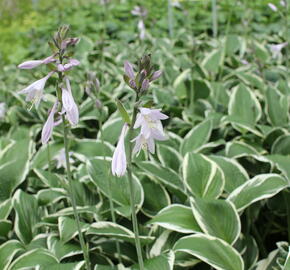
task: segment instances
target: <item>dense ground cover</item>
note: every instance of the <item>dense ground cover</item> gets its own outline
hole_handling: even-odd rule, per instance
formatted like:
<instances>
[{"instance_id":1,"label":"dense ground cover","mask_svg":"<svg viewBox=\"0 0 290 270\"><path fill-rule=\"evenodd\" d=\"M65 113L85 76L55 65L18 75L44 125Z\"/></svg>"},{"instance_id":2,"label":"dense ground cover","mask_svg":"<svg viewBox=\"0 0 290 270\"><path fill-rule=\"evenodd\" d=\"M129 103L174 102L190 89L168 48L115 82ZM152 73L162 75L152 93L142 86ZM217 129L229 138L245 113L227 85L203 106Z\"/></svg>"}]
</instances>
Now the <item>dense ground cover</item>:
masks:
<instances>
[{"instance_id":1,"label":"dense ground cover","mask_svg":"<svg viewBox=\"0 0 290 270\"><path fill-rule=\"evenodd\" d=\"M220 1L215 12L210 1L180 1L170 7L166 1L95 1L91 0L39 1L1 1L0 79L0 269L14 270L19 269L86 269L73 214L66 175L62 126L56 126L49 144L41 144L41 131L53 103L58 78L55 74L49 78L45 87L45 100L38 108L32 107L18 91L47 74L47 68L43 65L31 70L18 70L17 65L26 60L42 59L51 54L49 43L60 25L70 24L69 36L81 38L72 51L81 64L69 72L74 100L78 105L80 115L78 125L69 131L69 145L72 179L83 234L88 247L92 269L139 269L131 217L129 180L126 176L119 178L109 172L110 164L124 121L119 112L116 100L120 100L131 117L135 92L123 81L123 67L125 60L133 63L136 72L139 58L150 53L153 70L163 70L162 76L151 84L142 103L160 109L170 118L162 121L168 140L157 142L155 155L143 151L133 159L133 168L136 208L143 256L147 270L188 269L258 270L289 269L290 209L290 195L288 190L290 177L289 93L289 47L286 43L290 38L286 6L276 1L277 12L270 8L267 1ZM137 15L136 5L144 7L144 17ZM141 19L145 25L145 37L140 33ZM113 202L115 217L109 208ZM100 88L95 83L95 78L99 78ZM283 44L280 48L274 45Z\"/></svg>"}]
</instances>

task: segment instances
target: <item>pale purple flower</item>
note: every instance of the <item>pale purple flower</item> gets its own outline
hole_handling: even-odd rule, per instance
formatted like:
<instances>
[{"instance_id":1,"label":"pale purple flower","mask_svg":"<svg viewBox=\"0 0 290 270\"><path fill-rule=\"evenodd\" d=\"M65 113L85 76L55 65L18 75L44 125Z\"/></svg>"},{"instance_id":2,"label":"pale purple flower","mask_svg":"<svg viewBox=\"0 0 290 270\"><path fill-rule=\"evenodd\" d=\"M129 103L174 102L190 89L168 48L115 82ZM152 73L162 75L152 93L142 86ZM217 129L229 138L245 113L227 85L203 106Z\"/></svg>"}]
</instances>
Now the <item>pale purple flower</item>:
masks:
<instances>
[{"instance_id":1,"label":"pale purple flower","mask_svg":"<svg viewBox=\"0 0 290 270\"><path fill-rule=\"evenodd\" d=\"M42 64L46 64L57 61L54 59L54 55L53 55L51 56L50 56L42 60L32 60L26 61L18 65L18 68L23 69L32 69Z\"/></svg>"},{"instance_id":2,"label":"pale purple flower","mask_svg":"<svg viewBox=\"0 0 290 270\"><path fill-rule=\"evenodd\" d=\"M286 3L285 0L281 0L280 3L281 6L286 7Z\"/></svg>"},{"instance_id":3,"label":"pale purple flower","mask_svg":"<svg viewBox=\"0 0 290 270\"><path fill-rule=\"evenodd\" d=\"M124 124L115 150L112 159L111 169L113 175L117 175L119 177L125 175L126 171L127 164L125 146L125 136L128 129L128 125L126 124Z\"/></svg>"},{"instance_id":4,"label":"pale purple flower","mask_svg":"<svg viewBox=\"0 0 290 270\"><path fill-rule=\"evenodd\" d=\"M56 162L56 168L58 169L62 168L60 167L66 168L66 161L65 150L64 148L62 149L58 152L58 154L52 159L56 160L57 164ZM70 157L72 154L72 152L69 152L69 160L70 164L74 162L74 160Z\"/></svg>"},{"instance_id":5,"label":"pale purple flower","mask_svg":"<svg viewBox=\"0 0 290 270\"><path fill-rule=\"evenodd\" d=\"M141 133L145 138L146 140L150 137L157 140L165 140L167 139L164 133L163 128L161 121L162 120L164 120L168 118L168 116L160 112L160 110L158 109L140 108L140 113L138 113L134 127L135 129L141 127Z\"/></svg>"},{"instance_id":6,"label":"pale purple flower","mask_svg":"<svg viewBox=\"0 0 290 270\"><path fill-rule=\"evenodd\" d=\"M269 45L270 51L272 52L272 56L273 58L277 58L281 52L282 49L288 45L288 44L289 43L285 42L280 44Z\"/></svg>"},{"instance_id":7,"label":"pale purple flower","mask_svg":"<svg viewBox=\"0 0 290 270\"><path fill-rule=\"evenodd\" d=\"M154 72L150 80L151 81L157 80L162 74L162 71L160 70L158 70Z\"/></svg>"},{"instance_id":8,"label":"pale purple flower","mask_svg":"<svg viewBox=\"0 0 290 270\"><path fill-rule=\"evenodd\" d=\"M278 11L277 7L273 4L272 3L268 3L268 6L272 11L277 12Z\"/></svg>"},{"instance_id":9,"label":"pale purple flower","mask_svg":"<svg viewBox=\"0 0 290 270\"><path fill-rule=\"evenodd\" d=\"M34 105L35 103L36 108L39 106L40 102L43 97L43 90L48 79L53 73L54 72L50 72L48 75L41 79L34 82L27 87L17 93L22 94L26 94L26 101L30 102L31 100Z\"/></svg>"},{"instance_id":10,"label":"pale purple flower","mask_svg":"<svg viewBox=\"0 0 290 270\"><path fill-rule=\"evenodd\" d=\"M132 64L128 61L125 61L124 64L124 70L127 76L132 80L134 80L135 77L133 68Z\"/></svg>"},{"instance_id":11,"label":"pale purple flower","mask_svg":"<svg viewBox=\"0 0 290 270\"><path fill-rule=\"evenodd\" d=\"M146 17L148 13L146 9L142 7L136 6L135 6L133 10L132 9L131 14L136 15L134 16Z\"/></svg>"},{"instance_id":12,"label":"pale purple flower","mask_svg":"<svg viewBox=\"0 0 290 270\"><path fill-rule=\"evenodd\" d=\"M55 103L52 108L50 112L46 122L43 127L41 137L42 144L46 144L49 140L52 134L54 126L54 117L57 107L58 102L55 102Z\"/></svg>"},{"instance_id":13,"label":"pale purple flower","mask_svg":"<svg viewBox=\"0 0 290 270\"><path fill-rule=\"evenodd\" d=\"M66 84L66 88L63 88L62 91L62 100L63 108L66 113L66 116L71 125L75 126L78 124L79 118L79 113L78 108L73 98L70 84L69 80L66 76L65 78Z\"/></svg>"},{"instance_id":14,"label":"pale purple flower","mask_svg":"<svg viewBox=\"0 0 290 270\"><path fill-rule=\"evenodd\" d=\"M6 111L6 104L4 102L0 102L0 119L3 119L5 115Z\"/></svg>"},{"instance_id":15,"label":"pale purple flower","mask_svg":"<svg viewBox=\"0 0 290 270\"><path fill-rule=\"evenodd\" d=\"M30 61L26 61L18 65L18 68L23 69L31 69L40 65L44 63L43 62L42 60L28 60Z\"/></svg>"},{"instance_id":16,"label":"pale purple flower","mask_svg":"<svg viewBox=\"0 0 290 270\"><path fill-rule=\"evenodd\" d=\"M155 152L155 143L153 137L150 137L146 139L144 135L141 132L136 138L131 141L134 142L135 140L135 145L133 149L133 154L139 154L142 149L146 151L149 150L153 155Z\"/></svg>"},{"instance_id":17,"label":"pale purple flower","mask_svg":"<svg viewBox=\"0 0 290 270\"><path fill-rule=\"evenodd\" d=\"M73 67L78 65L81 63L78 60L74 59L70 59L68 63L63 65L64 64L59 64L58 63L57 68L59 72L64 72L69 70Z\"/></svg>"},{"instance_id":18,"label":"pale purple flower","mask_svg":"<svg viewBox=\"0 0 290 270\"><path fill-rule=\"evenodd\" d=\"M141 40L145 39L146 34L146 30L145 25L143 20L139 20L138 24L137 28L138 27L139 32L139 36Z\"/></svg>"}]
</instances>

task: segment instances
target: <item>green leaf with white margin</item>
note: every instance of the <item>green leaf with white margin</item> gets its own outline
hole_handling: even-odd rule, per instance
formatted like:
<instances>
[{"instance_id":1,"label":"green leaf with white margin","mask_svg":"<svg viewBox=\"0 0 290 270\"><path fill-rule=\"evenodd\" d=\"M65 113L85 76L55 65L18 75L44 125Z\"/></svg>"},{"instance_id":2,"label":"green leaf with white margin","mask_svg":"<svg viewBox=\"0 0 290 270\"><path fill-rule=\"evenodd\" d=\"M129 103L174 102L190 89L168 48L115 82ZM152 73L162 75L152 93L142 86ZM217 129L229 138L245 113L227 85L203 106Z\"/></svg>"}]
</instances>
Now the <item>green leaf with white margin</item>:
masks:
<instances>
[{"instance_id":1,"label":"green leaf with white margin","mask_svg":"<svg viewBox=\"0 0 290 270\"><path fill-rule=\"evenodd\" d=\"M201 230L198 224L193 215L192 211L190 207L179 204L173 204L168 206L163 209L154 217L147 223L150 224L156 224L167 229L175 231L182 233L192 233L201 232Z\"/></svg>"},{"instance_id":2,"label":"green leaf with white margin","mask_svg":"<svg viewBox=\"0 0 290 270\"><path fill-rule=\"evenodd\" d=\"M47 187L54 188L58 188L62 187L62 181L61 176L55 173L54 173L40 169L35 169L33 170L38 177Z\"/></svg>"},{"instance_id":3,"label":"green leaf with white margin","mask_svg":"<svg viewBox=\"0 0 290 270\"><path fill-rule=\"evenodd\" d=\"M175 256L173 251L169 251L167 254L163 254L146 260L144 261L144 265L145 269L143 270L173 270ZM136 266L132 266L131 270L138 270L140 269L138 265L134 265Z\"/></svg>"},{"instance_id":4,"label":"green leaf with white margin","mask_svg":"<svg viewBox=\"0 0 290 270\"><path fill-rule=\"evenodd\" d=\"M153 181L147 177L144 177L141 182L144 192L144 202L142 206L142 212L151 217L155 215L163 208L169 205L170 205L170 197L166 189L161 185ZM158 198L158 200L155 199Z\"/></svg>"},{"instance_id":5,"label":"green leaf with white margin","mask_svg":"<svg viewBox=\"0 0 290 270\"><path fill-rule=\"evenodd\" d=\"M177 191L182 191L182 193L184 189L182 181L179 175L179 174L167 167L160 165L162 164L155 163L151 161L141 161L137 163L137 166L143 170L148 176L149 177L160 182L166 186L166 187L171 188Z\"/></svg>"},{"instance_id":6,"label":"green leaf with white margin","mask_svg":"<svg viewBox=\"0 0 290 270\"><path fill-rule=\"evenodd\" d=\"M277 138L273 144L271 148L271 153L273 154L290 155L290 149L289 151L290 145L290 135L288 134L284 135L282 135Z\"/></svg>"},{"instance_id":7,"label":"green leaf with white margin","mask_svg":"<svg viewBox=\"0 0 290 270\"><path fill-rule=\"evenodd\" d=\"M112 144L113 145L116 143L119 137L122 127L124 123L122 119L120 118L116 118L114 119L110 118L104 123L103 128L103 132L104 140ZM100 132L98 138L98 140L100 136Z\"/></svg>"},{"instance_id":8,"label":"green leaf with white margin","mask_svg":"<svg viewBox=\"0 0 290 270\"><path fill-rule=\"evenodd\" d=\"M244 209L253 203L263 199L269 198L273 196L288 186L289 186L285 178L277 174L262 174L256 176L243 184L237 188L229 195L228 200L234 203L234 204L239 212Z\"/></svg>"},{"instance_id":9,"label":"green leaf with white margin","mask_svg":"<svg viewBox=\"0 0 290 270\"><path fill-rule=\"evenodd\" d=\"M224 241L218 238L202 234L197 234L188 236L181 238L175 243L174 248L175 252L179 251L188 253L198 258L218 270L244 270L244 264L242 259L240 255L234 248Z\"/></svg>"},{"instance_id":10,"label":"green leaf with white margin","mask_svg":"<svg viewBox=\"0 0 290 270\"><path fill-rule=\"evenodd\" d=\"M75 144L71 147L71 151L73 151L75 156L77 156L79 159L84 161L88 158L92 158L96 156L112 156L112 155L114 148L111 144L105 141L104 140L104 145L100 140L90 139L83 139L79 140L74 140Z\"/></svg>"},{"instance_id":11,"label":"green leaf with white margin","mask_svg":"<svg viewBox=\"0 0 290 270\"><path fill-rule=\"evenodd\" d=\"M107 197L111 196L114 201L120 205L130 207L130 191L128 178L125 176L115 179L112 176L110 171L111 163L109 160L105 160L102 158L95 158L87 162L87 169L92 181L100 190ZM134 195L137 209L140 209L143 203L144 199L144 192L142 187L139 181L136 177L133 177L133 182L135 194Z\"/></svg>"},{"instance_id":12,"label":"green leaf with white margin","mask_svg":"<svg viewBox=\"0 0 290 270\"><path fill-rule=\"evenodd\" d=\"M167 167L172 169L178 172L180 166L182 162L182 157L177 150L176 151L173 147L163 144L158 144L158 148L157 146L158 152L158 157L161 163L164 167Z\"/></svg>"},{"instance_id":13,"label":"green leaf with white margin","mask_svg":"<svg viewBox=\"0 0 290 270\"><path fill-rule=\"evenodd\" d=\"M209 198L218 198L223 191L225 179L223 173L216 163L205 156L201 154L193 153L187 153L184 159L183 168L183 176L185 183L187 187L192 193L195 197Z\"/></svg>"},{"instance_id":14,"label":"green leaf with white margin","mask_svg":"<svg viewBox=\"0 0 290 270\"><path fill-rule=\"evenodd\" d=\"M227 157L231 157L230 158L234 157L236 158L245 156L253 154L253 155L257 155L259 154L256 149L248 144L245 143L240 141L231 141L226 144L226 148L225 150Z\"/></svg>"},{"instance_id":15,"label":"green leaf with white margin","mask_svg":"<svg viewBox=\"0 0 290 270\"><path fill-rule=\"evenodd\" d=\"M125 227L112 222L98 221L100 222L92 223L86 233L88 235L97 235L111 237L130 242L131 243L135 243L135 237L134 233ZM151 243L154 239L154 237L148 236L140 236L141 245L142 244L146 244Z\"/></svg>"},{"instance_id":16,"label":"green leaf with white margin","mask_svg":"<svg viewBox=\"0 0 290 270\"><path fill-rule=\"evenodd\" d=\"M12 199L9 199L5 201L0 204L0 219L7 219L10 214L11 211L13 207L12 204Z\"/></svg>"},{"instance_id":17,"label":"green leaf with white margin","mask_svg":"<svg viewBox=\"0 0 290 270\"><path fill-rule=\"evenodd\" d=\"M0 190L0 202L9 199L12 194L17 187L19 185L25 180L27 175L29 171L29 163L31 156L33 142L29 137L25 137L25 138L14 141L13 145L8 149L10 150L4 153L0 160L0 183L1 181Z\"/></svg>"},{"instance_id":18,"label":"green leaf with white margin","mask_svg":"<svg viewBox=\"0 0 290 270\"><path fill-rule=\"evenodd\" d=\"M60 240L56 237L58 236L50 234L47 240L47 246L49 251L52 252L59 261L61 261L64 259L75 255L82 254L82 251L80 246L74 243L65 243Z\"/></svg>"},{"instance_id":19,"label":"green leaf with white margin","mask_svg":"<svg viewBox=\"0 0 290 270\"><path fill-rule=\"evenodd\" d=\"M284 126L288 124L289 118L288 114L289 106L288 97L282 94L274 88L269 87L266 91L265 95L266 99L266 111L268 118L270 122L273 126Z\"/></svg>"},{"instance_id":20,"label":"green leaf with white margin","mask_svg":"<svg viewBox=\"0 0 290 270\"><path fill-rule=\"evenodd\" d=\"M180 152L183 156L188 152L190 152L196 150L204 144L209 140L212 130L212 121L210 120L205 120L197 125L190 131L185 136L180 148Z\"/></svg>"},{"instance_id":21,"label":"green leaf with white margin","mask_svg":"<svg viewBox=\"0 0 290 270\"><path fill-rule=\"evenodd\" d=\"M290 268L290 248L289 246L289 250L286 260L283 270L289 270Z\"/></svg>"},{"instance_id":22,"label":"green leaf with white margin","mask_svg":"<svg viewBox=\"0 0 290 270\"><path fill-rule=\"evenodd\" d=\"M44 269L47 270L79 270L83 269L83 267L85 263L84 261L81 262L69 263L53 264L49 266L46 268Z\"/></svg>"},{"instance_id":23,"label":"green leaf with white margin","mask_svg":"<svg viewBox=\"0 0 290 270\"><path fill-rule=\"evenodd\" d=\"M34 227L40 219L38 214L39 208L36 198L32 195L28 194L23 191L19 189L14 195L13 200L13 206L15 210L16 214L14 229L18 237L23 243L28 244L33 238L37 232Z\"/></svg>"},{"instance_id":24,"label":"green leaf with white margin","mask_svg":"<svg viewBox=\"0 0 290 270\"><path fill-rule=\"evenodd\" d=\"M209 53L207 54L202 62L202 66L208 71L210 72L217 73L222 63L224 57L224 53L223 49L214 49Z\"/></svg>"},{"instance_id":25,"label":"green leaf with white margin","mask_svg":"<svg viewBox=\"0 0 290 270\"><path fill-rule=\"evenodd\" d=\"M4 238L8 237L8 233L11 231L12 227L12 222L9 220L0 220L0 237L4 237Z\"/></svg>"},{"instance_id":26,"label":"green leaf with white margin","mask_svg":"<svg viewBox=\"0 0 290 270\"><path fill-rule=\"evenodd\" d=\"M20 256L15 260L13 262L8 269L9 270L18 270L25 267L32 267L39 266L39 270L45 270L51 265L58 263L57 259L47 250L45 249L35 249L25 253Z\"/></svg>"},{"instance_id":27,"label":"green leaf with white margin","mask_svg":"<svg viewBox=\"0 0 290 270\"><path fill-rule=\"evenodd\" d=\"M8 266L11 262L12 261L14 256L20 251L24 250L24 247L19 241L15 240L11 240L4 243L0 246L0 269L5 270L6 270Z\"/></svg>"},{"instance_id":28,"label":"green leaf with white margin","mask_svg":"<svg viewBox=\"0 0 290 270\"><path fill-rule=\"evenodd\" d=\"M47 150L48 144L42 146L41 147L36 154L32 160L31 165L31 169L42 169L48 167L48 163L47 160L48 154ZM51 161L56 156L63 147L63 145L62 143L58 143L52 142L54 143L49 143L49 149Z\"/></svg>"},{"instance_id":29,"label":"green leaf with white margin","mask_svg":"<svg viewBox=\"0 0 290 270\"><path fill-rule=\"evenodd\" d=\"M234 159L220 156L210 156L209 158L218 164L218 165L222 170L224 174L225 182L225 188L224 186L225 191L229 192L229 193L233 191L236 188L244 183L249 180L249 177L246 170Z\"/></svg>"},{"instance_id":30,"label":"green leaf with white margin","mask_svg":"<svg viewBox=\"0 0 290 270\"><path fill-rule=\"evenodd\" d=\"M208 200L209 199L194 198L190 199L191 206L194 216L196 220L203 232L209 235L214 236L223 240L232 245L233 245L239 236L241 232L241 224L239 216L234 206L231 202L223 200L214 199Z\"/></svg>"},{"instance_id":31,"label":"green leaf with white margin","mask_svg":"<svg viewBox=\"0 0 290 270\"><path fill-rule=\"evenodd\" d=\"M228 114L236 119L240 120L242 124L245 123L253 127L260 118L262 113L260 104L252 91L244 85L240 84L239 86L235 87L232 91L230 98L228 109ZM233 125L233 127L240 131L241 130L237 125Z\"/></svg>"},{"instance_id":32,"label":"green leaf with white margin","mask_svg":"<svg viewBox=\"0 0 290 270\"><path fill-rule=\"evenodd\" d=\"M60 238L63 243L65 243L69 241L77 235L78 235L78 231L76 222L75 220L68 217L62 216L61 215L58 219L58 227ZM88 224L81 222L81 230L82 232L86 231L89 227L89 224Z\"/></svg>"},{"instance_id":33,"label":"green leaf with white margin","mask_svg":"<svg viewBox=\"0 0 290 270\"><path fill-rule=\"evenodd\" d=\"M63 189L57 188L49 188L47 189L43 189L39 191L36 195L37 200L39 205L45 205L54 204L63 199L67 197L67 191Z\"/></svg>"}]
</instances>

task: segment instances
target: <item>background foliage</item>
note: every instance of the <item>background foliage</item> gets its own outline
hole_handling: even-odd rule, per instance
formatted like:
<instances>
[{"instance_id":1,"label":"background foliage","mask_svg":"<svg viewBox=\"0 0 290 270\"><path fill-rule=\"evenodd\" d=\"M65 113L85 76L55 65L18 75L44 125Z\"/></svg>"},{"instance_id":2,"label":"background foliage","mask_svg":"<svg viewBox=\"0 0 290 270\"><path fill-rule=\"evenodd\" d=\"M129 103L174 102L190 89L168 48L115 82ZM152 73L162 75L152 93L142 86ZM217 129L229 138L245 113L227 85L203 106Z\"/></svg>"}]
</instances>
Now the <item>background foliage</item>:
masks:
<instances>
[{"instance_id":1,"label":"background foliage","mask_svg":"<svg viewBox=\"0 0 290 270\"><path fill-rule=\"evenodd\" d=\"M24 60L45 58L49 52L48 42L60 24L71 24L71 35L82 38L76 49L75 56L82 64L72 72L72 88L80 110L80 123L70 134L75 189L77 193L77 203L82 220L82 228L89 243L90 256L95 269L138 269L130 218L127 178L114 178L110 195L108 182L110 164L103 156L111 157L120 132L122 121L116 110L115 99L119 98L126 104L133 94L122 79L124 60L133 62L144 53L151 53L153 63L164 72L162 77L151 89L152 100L170 117L164 124L170 139L159 144L156 155L147 157L142 153L134 161L136 195L141 238L147 269L221 269L225 270L256 269L289 269L290 205L289 188L290 170L289 96L290 92L288 64L289 60L288 49L284 48L277 58L273 58L270 45L285 42L290 37L286 19L289 14L277 1L273 1L281 12L273 12L267 5L268 1L218 1L218 36L213 38L211 1L180 1L180 7L172 7L173 19L168 16L167 1L110 1L106 4L93 0L34 1L22 0L1 0L0 41L0 100L6 104L5 116L0 120L0 269L83 269L83 259L77 237L77 231L69 201L63 167L58 168L56 159L63 148L61 131L56 127L50 147L51 169L47 165L47 147L40 144L40 132L50 106L50 95L54 90L56 78L49 79L46 89L47 103L43 103L38 110L29 110L22 97L16 92L45 74L42 68L29 72L17 70L16 66ZM95 102L84 92L89 72L94 72L101 82L100 99L103 105L101 111L95 107ZM137 4L144 6L149 11L145 21L147 35L145 40L139 40L137 25L139 19L130 13ZM110 216L108 196L113 198L118 222L112 223ZM102 120L105 145L101 144L98 119ZM121 256L117 255L116 240L121 244ZM173 26L172 36L168 35L171 22Z\"/></svg>"}]
</instances>

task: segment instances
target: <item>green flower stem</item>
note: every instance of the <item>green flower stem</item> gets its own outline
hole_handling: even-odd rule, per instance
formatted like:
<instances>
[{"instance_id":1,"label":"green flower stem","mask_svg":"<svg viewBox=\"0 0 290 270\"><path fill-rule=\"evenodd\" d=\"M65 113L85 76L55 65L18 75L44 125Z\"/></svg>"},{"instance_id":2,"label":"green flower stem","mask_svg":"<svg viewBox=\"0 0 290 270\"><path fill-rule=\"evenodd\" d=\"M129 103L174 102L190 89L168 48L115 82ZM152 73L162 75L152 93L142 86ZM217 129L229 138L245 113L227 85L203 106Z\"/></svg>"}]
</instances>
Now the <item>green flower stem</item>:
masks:
<instances>
[{"instance_id":1,"label":"green flower stem","mask_svg":"<svg viewBox=\"0 0 290 270\"><path fill-rule=\"evenodd\" d=\"M69 184L69 194L71 202L73 209L74 217L76 221L79 238L84 257L86 265L87 270L91 270L89 256L88 252L81 229L80 220L77 212L76 201L72 181L72 176L70 168L69 156L68 135L68 127L66 126L64 114L62 116L63 127L64 137L65 154L66 164L66 168L67 176Z\"/></svg>"},{"instance_id":2,"label":"green flower stem","mask_svg":"<svg viewBox=\"0 0 290 270\"><path fill-rule=\"evenodd\" d=\"M47 152L48 166L49 173L51 173L52 170L51 165L51 160L50 149L50 145L48 141L47 146Z\"/></svg>"},{"instance_id":3,"label":"green flower stem","mask_svg":"<svg viewBox=\"0 0 290 270\"><path fill-rule=\"evenodd\" d=\"M217 11L217 0L212 0L212 23L213 33L213 37L216 38L218 33L218 28Z\"/></svg>"},{"instance_id":4,"label":"green flower stem","mask_svg":"<svg viewBox=\"0 0 290 270\"><path fill-rule=\"evenodd\" d=\"M128 134L129 140L128 164L127 168L130 192L130 198L132 217L133 228L135 236L135 242L140 270L144 270L144 264L142 254L141 244L140 242L138 224L137 218L135 210L135 204L133 179L132 172L132 157L133 145L132 141L133 137L133 129L136 119L138 109L138 105L134 105L133 114L131 123ZM139 100L139 96L137 95L136 99L135 104L137 104Z\"/></svg>"},{"instance_id":5,"label":"green flower stem","mask_svg":"<svg viewBox=\"0 0 290 270\"><path fill-rule=\"evenodd\" d=\"M109 194L108 199L109 197L109 202L110 208L111 218L114 224L115 223L116 225L116 217L114 209L114 204L112 198L112 182L108 172L107 176L108 174L109 189L108 187ZM100 109L100 116L98 120L99 125L100 137L103 148L103 157L104 163L106 159L105 158L104 144L104 140L102 124L102 119L101 121L102 113ZM117 250L119 263L122 263L121 252L120 248L120 244L117 240L116 243L116 248Z\"/></svg>"}]
</instances>

